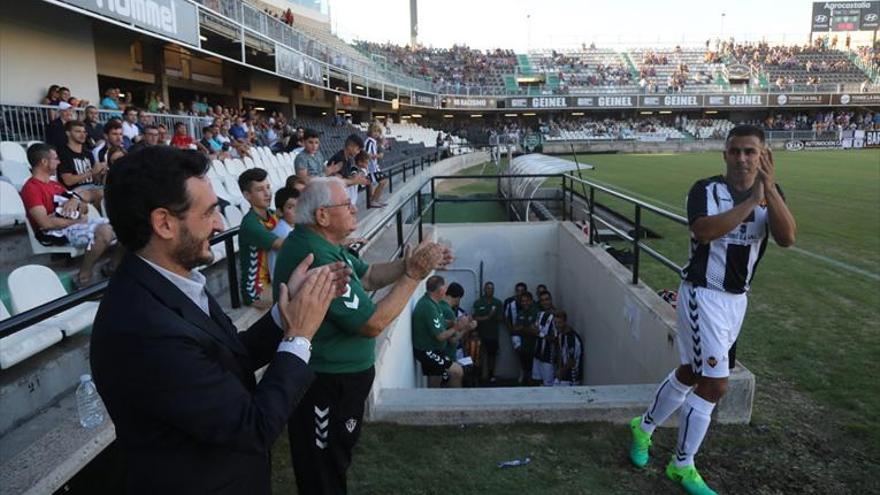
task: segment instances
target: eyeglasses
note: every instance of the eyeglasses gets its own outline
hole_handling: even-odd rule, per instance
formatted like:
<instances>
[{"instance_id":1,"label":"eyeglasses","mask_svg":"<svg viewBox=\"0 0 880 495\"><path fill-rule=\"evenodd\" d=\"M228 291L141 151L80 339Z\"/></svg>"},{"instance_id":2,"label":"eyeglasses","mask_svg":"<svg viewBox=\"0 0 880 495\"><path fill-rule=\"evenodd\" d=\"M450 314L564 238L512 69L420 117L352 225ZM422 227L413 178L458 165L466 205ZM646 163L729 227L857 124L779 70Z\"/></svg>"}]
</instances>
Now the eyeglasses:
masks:
<instances>
[{"instance_id":1,"label":"eyeglasses","mask_svg":"<svg viewBox=\"0 0 880 495\"><path fill-rule=\"evenodd\" d=\"M328 208L326 209L341 207L345 207L349 209L351 209L353 205L351 201L349 199L349 201L342 203L326 205L322 205L323 208Z\"/></svg>"}]
</instances>

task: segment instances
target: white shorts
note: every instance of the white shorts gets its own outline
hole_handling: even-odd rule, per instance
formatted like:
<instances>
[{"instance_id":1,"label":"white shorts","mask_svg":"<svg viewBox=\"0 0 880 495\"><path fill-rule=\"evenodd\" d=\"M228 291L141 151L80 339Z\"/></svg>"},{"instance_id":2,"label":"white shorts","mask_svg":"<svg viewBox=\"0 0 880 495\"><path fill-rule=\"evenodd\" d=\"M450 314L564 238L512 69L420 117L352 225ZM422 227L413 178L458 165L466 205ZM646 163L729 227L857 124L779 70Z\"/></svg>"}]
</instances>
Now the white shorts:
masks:
<instances>
[{"instance_id":1,"label":"white shorts","mask_svg":"<svg viewBox=\"0 0 880 495\"><path fill-rule=\"evenodd\" d=\"M533 358L532 373L532 380L540 380L544 386L553 386L555 379L555 372L553 363L546 362Z\"/></svg>"},{"instance_id":2,"label":"white shorts","mask_svg":"<svg viewBox=\"0 0 880 495\"><path fill-rule=\"evenodd\" d=\"M695 374L715 378L725 378L729 376L728 352L738 337L747 308L747 294L734 294L695 286L683 281L679 288L677 304L678 334L678 346L682 364L690 364Z\"/></svg>"}]
</instances>

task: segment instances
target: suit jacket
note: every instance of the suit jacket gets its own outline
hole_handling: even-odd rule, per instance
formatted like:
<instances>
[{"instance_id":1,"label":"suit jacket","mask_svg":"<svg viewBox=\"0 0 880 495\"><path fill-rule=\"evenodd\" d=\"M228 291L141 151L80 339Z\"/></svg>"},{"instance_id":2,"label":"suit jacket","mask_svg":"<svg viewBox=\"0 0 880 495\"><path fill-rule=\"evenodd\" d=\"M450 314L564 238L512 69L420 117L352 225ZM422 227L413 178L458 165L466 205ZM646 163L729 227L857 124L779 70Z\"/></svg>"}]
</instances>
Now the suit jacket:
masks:
<instances>
[{"instance_id":1,"label":"suit jacket","mask_svg":"<svg viewBox=\"0 0 880 495\"><path fill-rule=\"evenodd\" d=\"M111 280L96 317L91 340L91 365L97 388L115 424L117 439L125 458L128 493L173 494L227 493L270 494L270 449L314 377L305 362L291 353L276 351L283 333L267 314L244 333L239 333L211 296L210 317L163 276L138 257L129 253ZM259 385L255 382L254 371L270 363Z\"/></svg>"}]
</instances>

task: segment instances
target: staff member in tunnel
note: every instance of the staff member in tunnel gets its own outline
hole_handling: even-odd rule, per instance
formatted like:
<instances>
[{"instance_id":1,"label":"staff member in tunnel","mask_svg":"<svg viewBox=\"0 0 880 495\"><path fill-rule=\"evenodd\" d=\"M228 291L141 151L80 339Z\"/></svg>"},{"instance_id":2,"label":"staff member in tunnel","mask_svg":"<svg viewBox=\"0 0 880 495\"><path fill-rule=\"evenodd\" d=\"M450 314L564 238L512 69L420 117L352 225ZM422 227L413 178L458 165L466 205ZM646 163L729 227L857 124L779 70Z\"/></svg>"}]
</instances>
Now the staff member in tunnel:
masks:
<instances>
[{"instance_id":1,"label":"staff member in tunnel","mask_svg":"<svg viewBox=\"0 0 880 495\"><path fill-rule=\"evenodd\" d=\"M411 251L407 250L402 259L386 263L367 264L347 249L345 240L357 227L357 208L352 202L341 179L335 177L311 178L300 197L296 214L296 233L288 237L279 252L273 281L286 280L300 261L313 254L315 258L313 267L342 261L351 266L353 273L345 293L333 300L327 314L312 341L310 367L317 377L289 421L291 455L299 494L341 494L347 491L346 472L351 462L352 451L359 437L366 399L374 380L375 339L406 307L418 284L434 270L452 262L451 250L442 245L426 240ZM368 293L391 285L390 291L381 300L374 302Z\"/></svg>"}]
</instances>

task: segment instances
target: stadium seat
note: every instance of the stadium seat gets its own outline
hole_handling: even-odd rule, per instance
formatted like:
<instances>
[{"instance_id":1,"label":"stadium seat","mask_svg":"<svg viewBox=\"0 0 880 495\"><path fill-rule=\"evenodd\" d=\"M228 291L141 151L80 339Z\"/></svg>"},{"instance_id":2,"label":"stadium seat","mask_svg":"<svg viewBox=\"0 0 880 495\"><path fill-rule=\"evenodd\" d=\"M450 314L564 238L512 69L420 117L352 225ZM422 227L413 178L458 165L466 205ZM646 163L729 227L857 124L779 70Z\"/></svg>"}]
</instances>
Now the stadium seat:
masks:
<instances>
[{"instance_id":1,"label":"stadium seat","mask_svg":"<svg viewBox=\"0 0 880 495\"><path fill-rule=\"evenodd\" d=\"M13 310L17 314L42 305L59 298L67 294L59 278L50 268L40 265L26 265L16 269L9 275L8 282ZM98 308L98 302L92 301L87 301L47 319L43 323L59 327L63 331L65 336L73 335L91 326Z\"/></svg>"},{"instance_id":2,"label":"stadium seat","mask_svg":"<svg viewBox=\"0 0 880 495\"><path fill-rule=\"evenodd\" d=\"M9 179L16 189L20 191L24 184L31 176L29 168L26 161L23 162L12 159L5 159L0 160L0 174Z\"/></svg>"},{"instance_id":3,"label":"stadium seat","mask_svg":"<svg viewBox=\"0 0 880 495\"><path fill-rule=\"evenodd\" d=\"M63 336L62 330L58 326L41 322L23 329L7 337L0 339L0 369L6 369L36 354L62 340ZM5 305L0 301L0 321L7 319L11 316Z\"/></svg>"},{"instance_id":4,"label":"stadium seat","mask_svg":"<svg viewBox=\"0 0 880 495\"><path fill-rule=\"evenodd\" d=\"M2 141L0 144L0 159L4 160L8 160L21 163L28 163L25 148L20 145L19 143L10 141Z\"/></svg>"},{"instance_id":5,"label":"stadium seat","mask_svg":"<svg viewBox=\"0 0 880 495\"><path fill-rule=\"evenodd\" d=\"M4 181L0 181L0 228L12 226L26 222L26 213L24 205L18 193L13 185Z\"/></svg>"},{"instance_id":6,"label":"stadium seat","mask_svg":"<svg viewBox=\"0 0 880 495\"><path fill-rule=\"evenodd\" d=\"M224 218L230 229L232 228L239 227L243 218L243 214L241 210L234 206L230 205L225 208L223 212ZM234 236L234 244L235 252L238 252L239 248L239 236Z\"/></svg>"},{"instance_id":7,"label":"stadium seat","mask_svg":"<svg viewBox=\"0 0 880 495\"><path fill-rule=\"evenodd\" d=\"M47 254L66 254L72 258L80 256L85 253L83 249L72 247L74 246L45 246L38 241L33 228L30 222L25 222L32 251L34 255Z\"/></svg>"}]
</instances>

